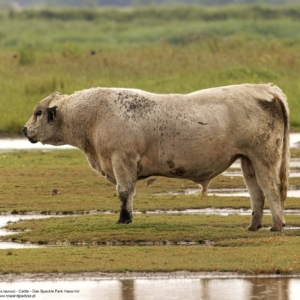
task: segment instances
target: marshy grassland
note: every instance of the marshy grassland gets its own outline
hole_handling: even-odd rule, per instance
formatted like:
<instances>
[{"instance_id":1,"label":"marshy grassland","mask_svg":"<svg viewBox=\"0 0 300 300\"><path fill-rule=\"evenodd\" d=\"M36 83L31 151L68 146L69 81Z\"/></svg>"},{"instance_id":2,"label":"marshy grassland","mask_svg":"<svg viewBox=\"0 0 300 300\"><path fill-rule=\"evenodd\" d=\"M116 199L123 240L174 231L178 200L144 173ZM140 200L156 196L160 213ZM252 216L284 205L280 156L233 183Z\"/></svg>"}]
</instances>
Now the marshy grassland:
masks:
<instances>
[{"instance_id":1,"label":"marshy grassland","mask_svg":"<svg viewBox=\"0 0 300 300\"><path fill-rule=\"evenodd\" d=\"M122 9L68 9L0 11L0 136L15 136L20 134L36 103L54 91L70 94L75 91L95 86L139 88L157 93L186 93L210 87L248 82L254 83L271 82L281 87L287 95L291 112L290 124L293 130L300 131L300 72L300 6L269 7L257 6L210 8L194 6L151 7ZM198 186L190 181L158 177L154 184L148 188L145 180L139 181L134 206L136 212L133 223L128 225L116 225L120 204L114 186L91 170L83 154L78 150L58 151L19 151L0 154L0 213L23 214L33 212L56 215L48 219L21 221L6 227L19 233L1 239L57 246L34 249L0 249L0 273L40 273L115 272L138 271L158 272L178 270L236 272L250 274L292 274L300 272L298 229L287 229L280 233L272 233L267 229L271 224L271 216L264 216L264 228L255 233L245 231L251 216L183 215L179 211L195 208L251 208L248 197L221 197L213 195L201 199L196 195L173 194ZM244 188L243 178L221 175L212 181L211 188ZM287 198L286 209L299 209L299 198ZM286 222L289 226L300 227L299 216L287 215ZM150 214L146 212L156 210L178 210L177 214ZM300 187L299 178L290 178L290 185ZM291 152L293 158L300 157L299 149ZM58 188L58 195L52 196L53 188ZM100 214L109 210L110 214Z\"/></svg>"}]
</instances>

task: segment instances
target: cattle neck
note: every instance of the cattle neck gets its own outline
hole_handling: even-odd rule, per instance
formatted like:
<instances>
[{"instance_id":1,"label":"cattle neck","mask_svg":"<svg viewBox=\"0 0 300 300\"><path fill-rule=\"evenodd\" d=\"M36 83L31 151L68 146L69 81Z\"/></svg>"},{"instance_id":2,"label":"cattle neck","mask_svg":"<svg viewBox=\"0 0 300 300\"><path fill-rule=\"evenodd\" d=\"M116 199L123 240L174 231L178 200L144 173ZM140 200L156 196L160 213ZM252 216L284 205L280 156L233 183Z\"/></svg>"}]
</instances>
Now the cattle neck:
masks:
<instances>
[{"instance_id":1,"label":"cattle neck","mask_svg":"<svg viewBox=\"0 0 300 300\"><path fill-rule=\"evenodd\" d=\"M87 148L89 148L92 143L91 132L93 132L93 124L92 120L88 120L88 121L83 118L78 118L66 117L62 125L63 136L64 138L65 143L78 148L83 151L86 152Z\"/></svg>"}]
</instances>

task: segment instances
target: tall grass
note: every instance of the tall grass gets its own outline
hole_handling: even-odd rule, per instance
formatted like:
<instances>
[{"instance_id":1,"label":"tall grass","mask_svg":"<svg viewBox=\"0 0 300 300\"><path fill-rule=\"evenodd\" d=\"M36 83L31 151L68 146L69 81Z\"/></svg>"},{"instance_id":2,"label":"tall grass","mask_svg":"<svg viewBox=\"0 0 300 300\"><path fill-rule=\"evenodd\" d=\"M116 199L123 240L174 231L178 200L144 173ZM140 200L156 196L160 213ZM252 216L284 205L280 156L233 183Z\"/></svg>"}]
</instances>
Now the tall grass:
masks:
<instances>
[{"instance_id":1,"label":"tall grass","mask_svg":"<svg viewBox=\"0 0 300 300\"><path fill-rule=\"evenodd\" d=\"M0 21L0 134L20 134L23 126L30 116L36 103L54 91L69 93L94 86L114 86L139 88L158 93L185 93L208 87L248 82L272 82L280 86L288 96L291 113L291 124L294 129L300 130L300 102L297 97L300 93L300 21L289 17L277 17L273 20L250 19L244 21L233 18L215 21L206 21L189 18L175 21L136 17L123 22L105 19L85 20L54 20L39 16L37 11L35 16L29 18L22 15L16 15L10 18L4 15ZM121 17L117 14L124 15L124 10L114 10L116 20ZM161 11L151 8L158 13Z\"/></svg>"}]
</instances>

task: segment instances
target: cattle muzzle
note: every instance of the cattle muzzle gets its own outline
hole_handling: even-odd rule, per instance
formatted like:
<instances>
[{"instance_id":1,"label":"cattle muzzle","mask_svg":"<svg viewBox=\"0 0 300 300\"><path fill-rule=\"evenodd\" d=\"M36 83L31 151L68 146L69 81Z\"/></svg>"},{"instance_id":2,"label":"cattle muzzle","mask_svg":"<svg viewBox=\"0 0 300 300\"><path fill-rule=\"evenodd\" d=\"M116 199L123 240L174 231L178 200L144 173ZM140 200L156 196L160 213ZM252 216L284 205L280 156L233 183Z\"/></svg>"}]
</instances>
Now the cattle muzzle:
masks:
<instances>
[{"instance_id":1,"label":"cattle muzzle","mask_svg":"<svg viewBox=\"0 0 300 300\"><path fill-rule=\"evenodd\" d=\"M37 141L32 138L28 136L28 131L27 127L24 127L23 129L23 133L28 139L31 143L37 143Z\"/></svg>"}]
</instances>

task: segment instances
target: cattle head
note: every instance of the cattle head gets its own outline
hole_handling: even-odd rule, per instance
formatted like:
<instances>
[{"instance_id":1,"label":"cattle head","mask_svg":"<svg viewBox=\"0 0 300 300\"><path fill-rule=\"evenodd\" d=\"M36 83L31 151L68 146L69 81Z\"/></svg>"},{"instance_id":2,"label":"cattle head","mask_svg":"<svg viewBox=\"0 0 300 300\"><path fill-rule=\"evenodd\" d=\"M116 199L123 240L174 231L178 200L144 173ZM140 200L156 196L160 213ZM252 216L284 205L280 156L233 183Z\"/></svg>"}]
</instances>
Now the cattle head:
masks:
<instances>
[{"instance_id":1,"label":"cattle head","mask_svg":"<svg viewBox=\"0 0 300 300\"><path fill-rule=\"evenodd\" d=\"M60 105L60 101L63 96L59 93L54 93L49 96L37 104L34 110L33 115L28 121L23 129L24 135L28 138L31 143L35 143L40 142L44 144L59 145L66 144L62 139L61 129L60 128L61 122Z\"/></svg>"}]
</instances>

